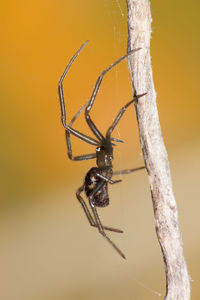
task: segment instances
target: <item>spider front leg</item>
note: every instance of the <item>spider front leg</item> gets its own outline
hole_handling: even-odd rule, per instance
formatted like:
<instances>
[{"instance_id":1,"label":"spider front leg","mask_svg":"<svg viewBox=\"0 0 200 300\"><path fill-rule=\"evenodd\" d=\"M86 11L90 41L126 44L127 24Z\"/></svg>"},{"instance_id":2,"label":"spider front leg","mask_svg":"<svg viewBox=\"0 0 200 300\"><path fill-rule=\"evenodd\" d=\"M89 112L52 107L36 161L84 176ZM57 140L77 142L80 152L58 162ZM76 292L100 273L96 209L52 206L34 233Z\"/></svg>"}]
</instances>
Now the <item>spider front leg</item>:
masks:
<instances>
[{"instance_id":1,"label":"spider front leg","mask_svg":"<svg viewBox=\"0 0 200 300\"><path fill-rule=\"evenodd\" d=\"M138 101L139 98L144 96L148 93L144 93L139 95L138 95L134 97L134 98L121 108L121 109L111 126L108 129L106 135L106 139L110 139L111 134L114 129L122 117L128 107L133 103L137 101Z\"/></svg>"},{"instance_id":2,"label":"spider front leg","mask_svg":"<svg viewBox=\"0 0 200 300\"><path fill-rule=\"evenodd\" d=\"M60 78L58 85L58 91L60 104L61 110L61 120L64 127L66 126L66 113L65 104L63 88L63 82L70 68L77 57L81 51L85 46L88 42L87 40L78 50L71 59L65 69L61 77Z\"/></svg>"},{"instance_id":3,"label":"spider front leg","mask_svg":"<svg viewBox=\"0 0 200 300\"><path fill-rule=\"evenodd\" d=\"M100 142L105 142L105 138L95 125L90 116L89 113L90 112L95 100L97 95L102 81L104 77L109 71L123 60L132 54L132 53L137 51L141 49L142 48L139 48L131 50L128 54L127 54L123 56L117 60L113 63L100 74L96 82L95 86L93 90L92 95L88 104L85 110L85 117L89 127L90 127L91 130Z\"/></svg>"},{"instance_id":4,"label":"spider front leg","mask_svg":"<svg viewBox=\"0 0 200 300\"><path fill-rule=\"evenodd\" d=\"M61 110L61 119L63 126L66 130L66 139L68 151L68 156L71 160L76 161L92 159L96 157L95 153L77 156L73 156L72 154L72 150L70 137L70 133L90 144L97 146L98 142L90 137L87 136L83 134L78 131L71 128L71 126L73 123L78 117L82 110L86 107L87 103L84 105L74 117L69 124L68 126L66 123L66 112L64 95L63 86L63 82L65 78L65 77L73 63L83 48L84 48L88 41L86 41L78 50L71 59L60 78L58 86L58 91Z\"/></svg>"}]
</instances>

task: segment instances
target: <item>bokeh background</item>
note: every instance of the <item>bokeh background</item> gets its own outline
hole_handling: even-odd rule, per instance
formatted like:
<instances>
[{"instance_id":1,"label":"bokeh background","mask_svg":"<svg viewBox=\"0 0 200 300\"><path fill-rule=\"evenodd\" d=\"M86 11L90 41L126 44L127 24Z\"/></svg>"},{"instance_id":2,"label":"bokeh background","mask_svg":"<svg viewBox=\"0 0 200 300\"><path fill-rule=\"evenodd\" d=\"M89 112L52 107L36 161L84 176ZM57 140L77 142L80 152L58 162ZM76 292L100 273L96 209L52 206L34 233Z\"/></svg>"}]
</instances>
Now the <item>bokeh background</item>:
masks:
<instances>
[{"instance_id":1,"label":"bokeh background","mask_svg":"<svg viewBox=\"0 0 200 300\"><path fill-rule=\"evenodd\" d=\"M147 177L145 171L140 172L123 177L123 183L110 187L110 207L98 210L104 224L124 229L124 234L110 233L110 236L125 253L128 260L123 261L98 233L94 228L90 228L74 193L82 183L84 175L94 162L72 162L67 158L64 132L60 120L60 110L57 91L58 80L70 58L85 40L90 41L70 70L64 84L68 121L90 96L96 79L100 72L115 60L126 53L127 41L127 13L125 0L79 0L37 1L1 1L1 47L0 51L1 63L1 193L0 232L1 239L0 256L0 291L2 300L19 300L139 299L163 299L165 291L165 276L161 253L155 234L153 213ZM185 255L192 282L192 299L200 299L200 235L199 216L200 118L199 85L200 65L199 54L200 36L199 1L170 1L151 1L153 19L151 53L159 113L162 130L170 161L174 190L178 206ZM91 115L100 129L104 132L119 110L121 106L131 99L131 86L126 60L106 76ZM138 139L138 133L134 109L130 108L115 131L113 136L124 139L125 143L116 147L114 164L115 170L143 165L143 161ZM94 148L72 137L74 154L89 153ZM74 126L88 134L90 133L81 116Z\"/></svg>"}]
</instances>

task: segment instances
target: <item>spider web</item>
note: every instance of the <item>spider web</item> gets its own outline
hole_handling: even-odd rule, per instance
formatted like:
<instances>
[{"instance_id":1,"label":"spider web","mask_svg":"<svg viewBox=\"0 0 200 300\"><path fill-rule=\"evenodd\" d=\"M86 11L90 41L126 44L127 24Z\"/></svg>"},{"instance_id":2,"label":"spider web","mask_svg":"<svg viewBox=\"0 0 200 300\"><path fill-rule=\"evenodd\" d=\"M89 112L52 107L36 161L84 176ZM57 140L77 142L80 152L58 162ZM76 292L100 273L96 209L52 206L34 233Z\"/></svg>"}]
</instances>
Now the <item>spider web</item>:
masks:
<instances>
[{"instance_id":1,"label":"spider web","mask_svg":"<svg viewBox=\"0 0 200 300\"><path fill-rule=\"evenodd\" d=\"M124 17L124 13L123 13L122 9L118 0L115 0L120 11L122 17Z\"/></svg>"}]
</instances>

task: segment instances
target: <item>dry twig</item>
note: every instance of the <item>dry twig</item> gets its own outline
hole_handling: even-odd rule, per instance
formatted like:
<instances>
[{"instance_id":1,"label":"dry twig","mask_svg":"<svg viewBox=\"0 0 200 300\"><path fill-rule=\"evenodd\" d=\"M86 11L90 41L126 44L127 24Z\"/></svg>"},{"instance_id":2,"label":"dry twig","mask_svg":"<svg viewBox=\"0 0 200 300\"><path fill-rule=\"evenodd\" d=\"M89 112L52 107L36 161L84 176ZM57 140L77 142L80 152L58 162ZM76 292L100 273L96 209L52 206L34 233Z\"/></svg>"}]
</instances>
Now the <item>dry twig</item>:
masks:
<instances>
[{"instance_id":1,"label":"dry twig","mask_svg":"<svg viewBox=\"0 0 200 300\"><path fill-rule=\"evenodd\" d=\"M138 94L147 92L147 95L140 99L135 106L139 128L140 140L142 148L149 179L150 186L152 197L157 237L160 244L165 265L166 277L166 300L188 300L190 297L190 282L183 253L182 243L178 220L178 216L176 202L173 193L168 158L161 132L156 103L156 95L153 82L150 53L151 17L150 5L149 0L127 0L128 14L128 51L141 47L142 49L134 53L129 59L129 66L134 94Z\"/></svg>"}]
</instances>

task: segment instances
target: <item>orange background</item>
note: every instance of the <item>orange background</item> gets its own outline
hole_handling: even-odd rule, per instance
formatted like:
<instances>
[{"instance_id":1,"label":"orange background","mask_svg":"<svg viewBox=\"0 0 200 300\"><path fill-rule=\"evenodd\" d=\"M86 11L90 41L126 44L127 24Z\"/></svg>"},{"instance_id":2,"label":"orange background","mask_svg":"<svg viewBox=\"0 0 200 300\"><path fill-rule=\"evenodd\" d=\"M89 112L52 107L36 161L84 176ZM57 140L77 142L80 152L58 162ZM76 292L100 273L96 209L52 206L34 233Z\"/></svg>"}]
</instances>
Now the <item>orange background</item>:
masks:
<instances>
[{"instance_id":1,"label":"orange background","mask_svg":"<svg viewBox=\"0 0 200 300\"><path fill-rule=\"evenodd\" d=\"M84 41L90 41L73 65L64 83L68 117L70 119L73 115L90 96L97 77L101 71L126 52L127 42L127 14L125 1L120 0L34 1L10 1L1 3L1 32L2 46L0 50L1 64L1 122L2 138L0 159L1 163L1 248L0 252L1 268L1 299L29 300L100 299L156 299L164 297L165 285L165 273L160 250L155 233L151 198L146 173L143 171L123 177L123 182L110 188L110 207L99 210L102 222L107 225L122 228L125 234L109 234L126 255L128 261L123 261L99 235L95 229L90 228L75 195L75 191L82 183L84 175L94 162L72 162L67 157L63 129L61 125L57 88L58 81L68 61ZM170 161L174 190L179 210L179 216L185 255L192 280L192 299L200 299L199 273L200 263L199 253L200 249L199 202L200 129L199 74L200 65L199 54L199 29L200 25L199 14L200 5L197 0L190 4L171 0L166 2L162 1L152 1L152 15L153 19L151 53L159 113L162 130ZM122 105L131 100L131 85L126 61L108 74L104 81L91 115L100 129L105 132ZM131 107L114 133L115 137L121 138L126 142L116 148L114 164L115 169L141 166L143 162L138 140L137 124ZM74 154L90 153L93 148L79 140L72 138ZM90 134L82 116L74 126L85 133Z\"/></svg>"}]
</instances>

